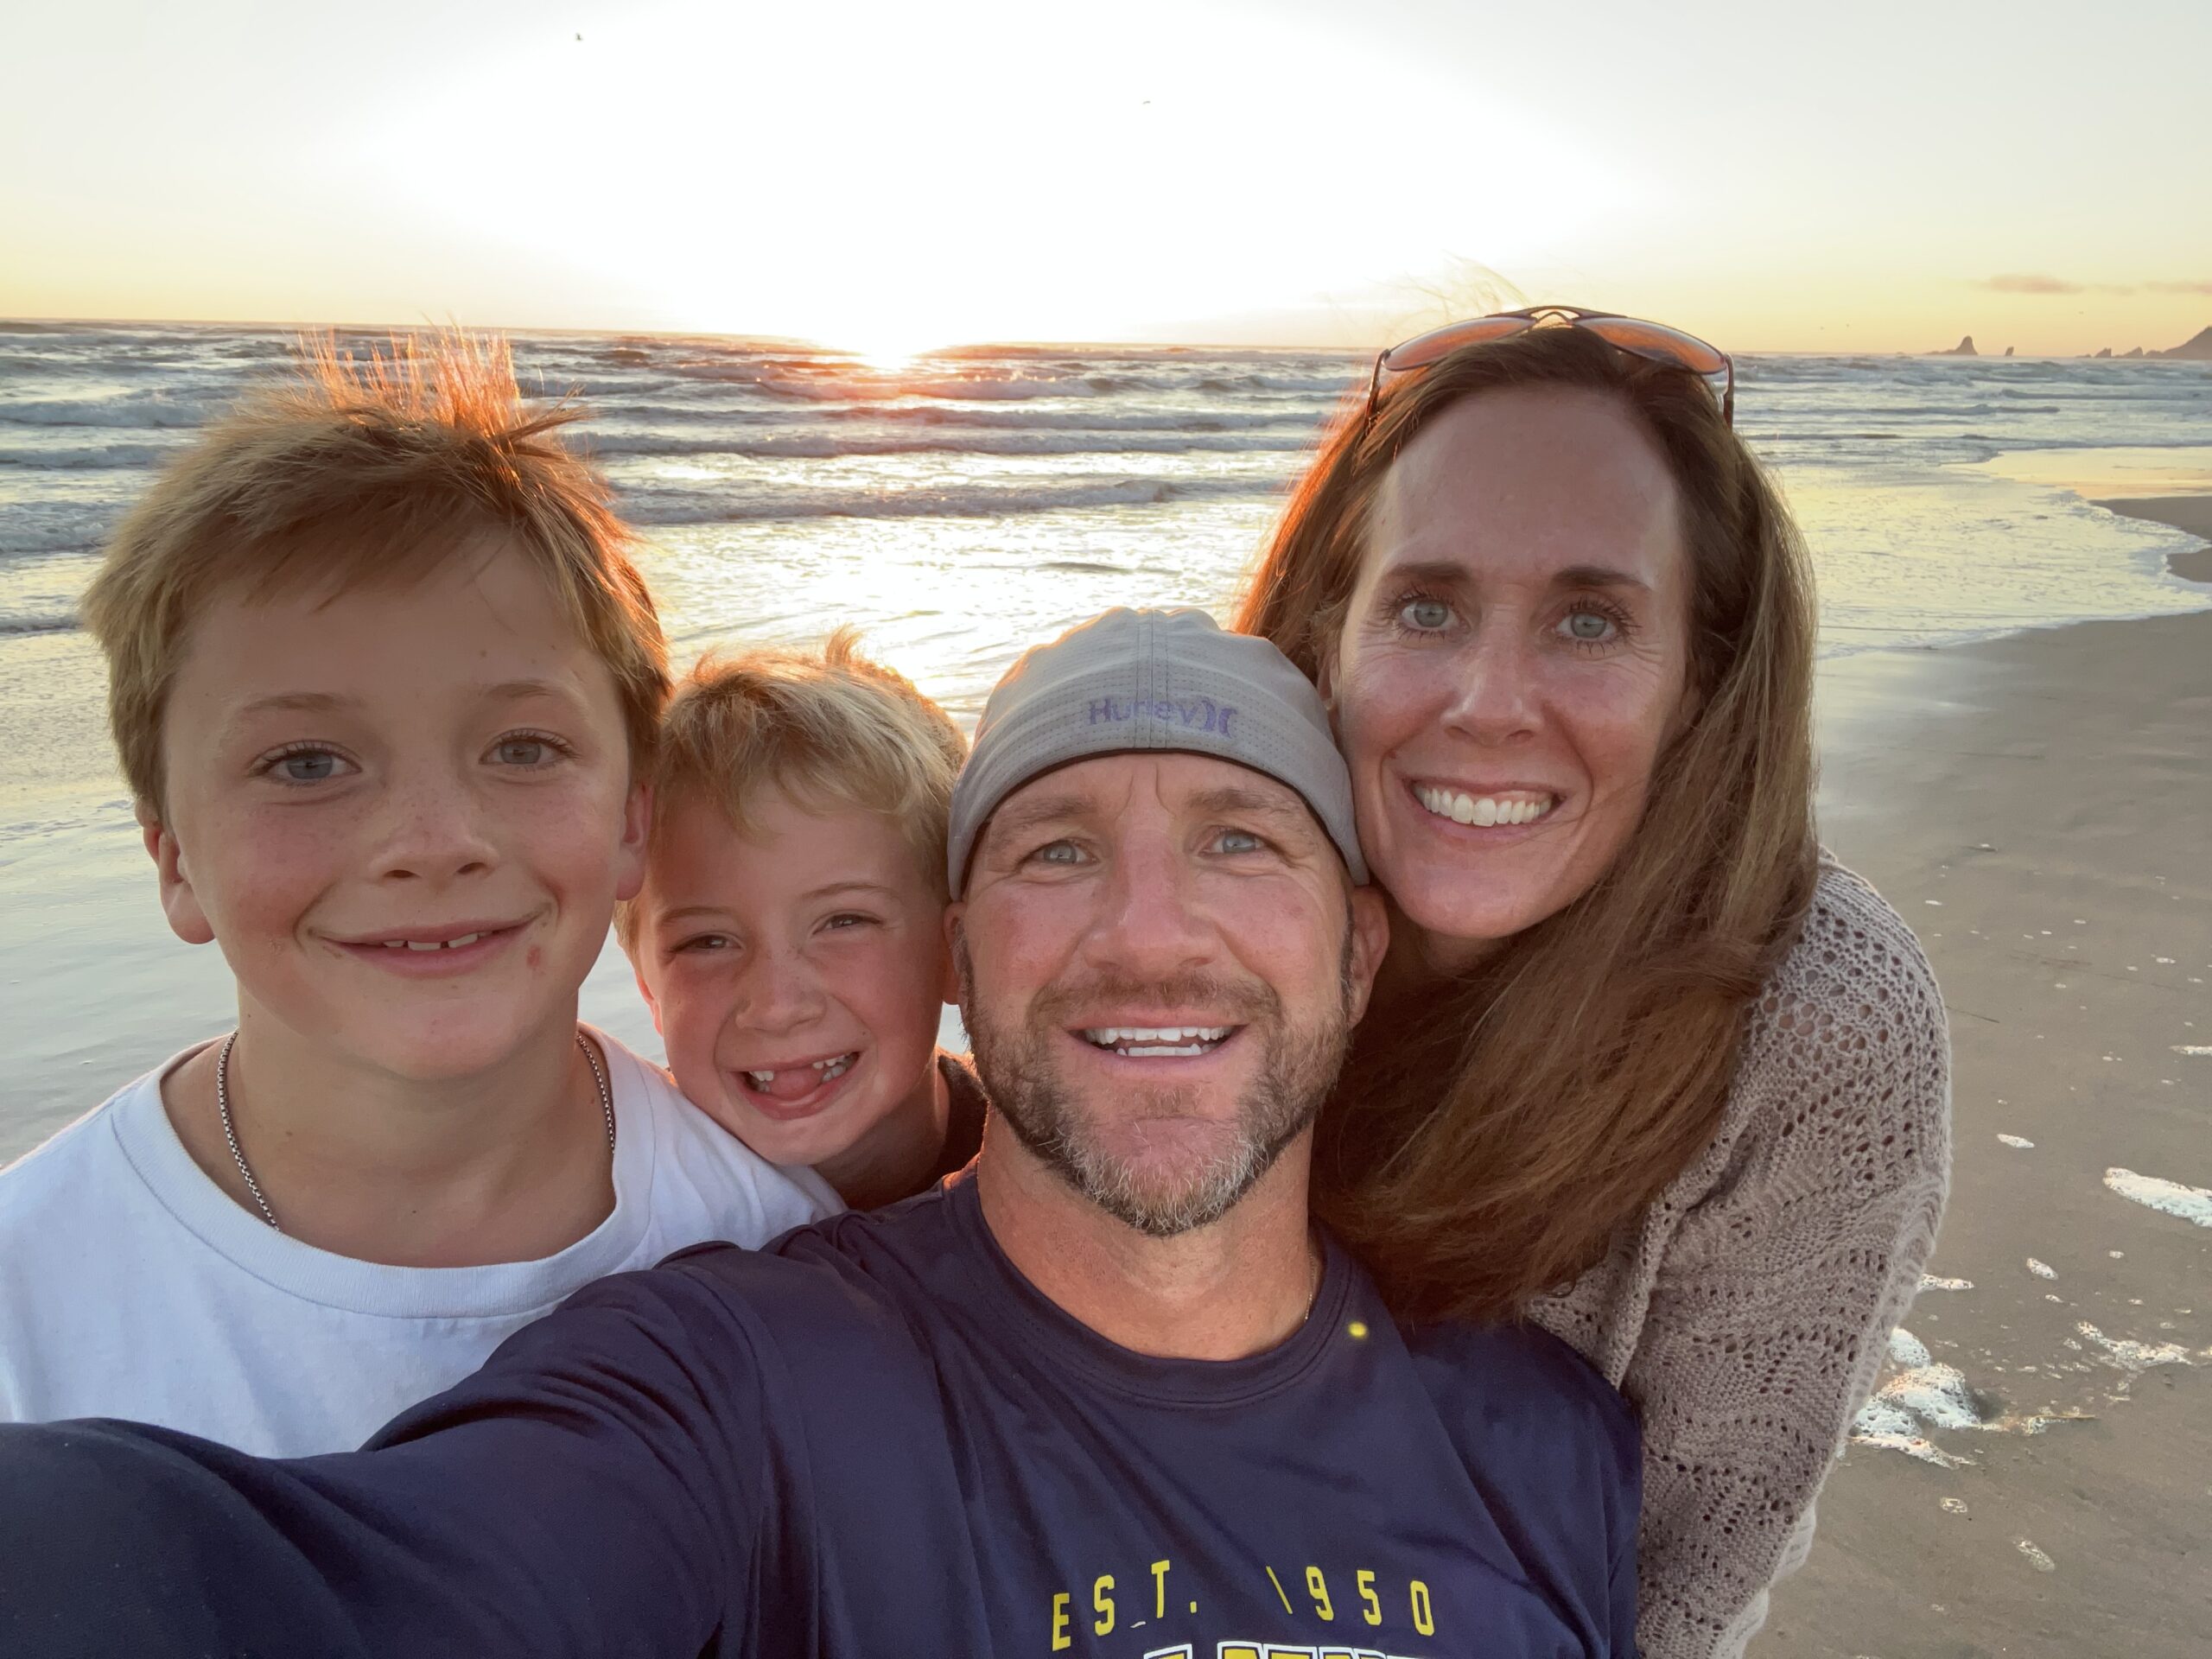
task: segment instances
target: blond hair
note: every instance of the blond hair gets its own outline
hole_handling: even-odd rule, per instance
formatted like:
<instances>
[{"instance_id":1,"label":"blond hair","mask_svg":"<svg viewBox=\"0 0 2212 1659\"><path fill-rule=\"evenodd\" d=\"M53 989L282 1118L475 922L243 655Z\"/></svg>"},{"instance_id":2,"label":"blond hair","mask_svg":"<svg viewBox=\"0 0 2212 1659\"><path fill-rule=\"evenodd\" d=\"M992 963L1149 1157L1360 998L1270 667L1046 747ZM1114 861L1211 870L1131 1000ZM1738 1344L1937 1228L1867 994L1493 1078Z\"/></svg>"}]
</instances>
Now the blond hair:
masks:
<instances>
[{"instance_id":1,"label":"blond hair","mask_svg":"<svg viewBox=\"0 0 2212 1659\"><path fill-rule=\"evenodd\" d=\"M709 804L741 836L756 834L758 791L771 785L809 808L839 807L881 814L896 823L933 891L944 893L950 791L967 750L967 741L944 710L899 673L860 656L854 629L833 632L818 654L768 647L726 657L709 652L679 684L665 711L653 772L656 821L664 823L677 806L698 800ZM633 903L618 905L614 927L624 949L634 952L640 923Z\"/></svg>"},{"instance_id":2,"label":"blond hair","mask_svg":"<svg viewBox=\"0 0 2212 1659\"><path fill-rule=\"evenodd\" d=\"M1721 1120L1747 1007L1796 935L1816 879L1810 711L1815 634L1809 566L1782 500L1696 376L1615 351L1588 333L1562 327L1462 349L1387 392L1370 424L1363 396L1351 402L1292 500L1237 620L1314 674L1332 648L1358 572L1381 482L1402 448L1445 410L1466 398L1512 387L1573 387L1614 397L1655 443L1678 488L1693 584L1690 667L1698 712L1658 759L1638 827L1596 885L1562 910L1506 941L1468 975L1376 1007L1357 1031L1348 1084L1323 1115L1315 1160L1317 1207L1367 1259L1395 1307L1414 1317L1497 1318L1581 1274L1710 1141Z\"/></svg>"},{"instance_id":3,"label":"blond hair","mask_svg":"<svg viewBox=\"0 0 2212 1659\"><path fill-rule=\"evenodd\" d=\"M249 598L320 586L339 594L370 582L407 582L496 537L519 550L545 575L563 612L614 677L636 771L646 770L668 685L665 645L650 593L626 551L631 537L612 510L604 480L554 435L581 413L571 407L532 408L522 403L505 343L455 334L400 340L360 363L326 341L309 346L298 374L250 394L164 473L118 528L79 608L108 661L110 721L124 772L135 796L158 818L162 811L162 717L193 618L218 594L243 591Z\"/></svg>"}]
</instances>

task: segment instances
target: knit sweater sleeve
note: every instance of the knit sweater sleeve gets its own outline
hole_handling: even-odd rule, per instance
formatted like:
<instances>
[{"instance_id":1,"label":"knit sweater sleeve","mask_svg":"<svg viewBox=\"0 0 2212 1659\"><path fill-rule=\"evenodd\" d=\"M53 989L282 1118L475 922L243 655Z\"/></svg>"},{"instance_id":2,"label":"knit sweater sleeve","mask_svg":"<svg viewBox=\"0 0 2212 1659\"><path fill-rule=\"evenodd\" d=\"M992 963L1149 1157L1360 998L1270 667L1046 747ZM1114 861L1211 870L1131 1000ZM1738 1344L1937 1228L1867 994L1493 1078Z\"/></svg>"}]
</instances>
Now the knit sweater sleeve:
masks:
<instances>
[{"instance_id":1,"label":"knit sweater sleeve","mask_svg":"<svg viewBox=\"0 0 2212 1659\"><path fill-rule=\"evenodd\" d=\"M1748 1027L1728 1112L1696 1197L1675 1216L1648 1216L1646 1226L1670 1228L1622 1389L1642 1410L1645 1452L1639 1636L1644 1659L1733 1659L1764 1619L1769 1585L1801 1563L1811 1537L1813 1503L1857 1410L1872 1390L1891 1332L1908 1307L1931 1251L1948 1184L1949 1150L1948 1038L1943 1007L1929 964L1904 923L1859 878L1828 866L1802 938L1769 985Z\"/></svg>"}]
</instances>

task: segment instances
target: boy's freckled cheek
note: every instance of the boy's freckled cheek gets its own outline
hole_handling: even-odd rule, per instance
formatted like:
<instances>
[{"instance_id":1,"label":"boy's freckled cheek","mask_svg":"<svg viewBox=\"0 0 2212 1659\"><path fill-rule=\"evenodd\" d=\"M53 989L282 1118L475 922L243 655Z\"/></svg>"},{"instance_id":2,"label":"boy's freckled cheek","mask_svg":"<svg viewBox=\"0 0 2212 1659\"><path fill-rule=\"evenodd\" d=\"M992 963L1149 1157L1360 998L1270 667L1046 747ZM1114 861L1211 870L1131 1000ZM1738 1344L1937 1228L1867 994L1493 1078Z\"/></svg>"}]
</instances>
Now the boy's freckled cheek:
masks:
<instances>
[{"instance_id":1,"label":"boy's freckled cheek","mask_svg":"<svg viewBox=\"0 0 2212 1659\"><path fill-rule=\"evenodd\" d=\"M543 953L542 947L533 944L526 950L526 965L533 971L542 965Z\"/></svg>"}]
</instances>

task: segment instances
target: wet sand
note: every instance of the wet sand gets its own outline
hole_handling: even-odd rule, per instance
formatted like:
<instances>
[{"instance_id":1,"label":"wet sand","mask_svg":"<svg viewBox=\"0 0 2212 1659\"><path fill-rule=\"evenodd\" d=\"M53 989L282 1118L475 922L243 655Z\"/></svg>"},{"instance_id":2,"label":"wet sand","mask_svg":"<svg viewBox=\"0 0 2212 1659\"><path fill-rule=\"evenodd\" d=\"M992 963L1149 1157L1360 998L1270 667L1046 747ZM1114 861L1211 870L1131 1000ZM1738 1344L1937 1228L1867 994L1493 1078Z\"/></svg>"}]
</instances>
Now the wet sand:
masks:
<instances>
[{"instance_id":1,"label":"wet sand","mask_svg":"<svg viewBox=\"0 0 2212 1659\"><path fill-rule=\"evenodd\" d=\"M2212 613L2069 627L1938 652L1868 655L1830 664L1822 676L1822 829L1839 855L1873 880L1921 934L1944 989L1955 1043L1953 1196L1930 1276L1904 1326L1957 1381L1923 1369L1919 1395L1891 1394L1891 1418L1919 1432L1922 1454L1853 1443L1827 1486L1812 1559L1779 1589L1753 1659L1951 1659L2002 1655L2179 1659L2212 1649ZM2212 537L2212 496L2107 504ZM2115 1191L2115 1169L2176 1185L2168 1214ZM2212 580L2209 548L2176 558L2177 573Z\"/></svg>"},{"instance_id":2,"label":"wet sand","mask_svg":"<svg viewBox=\"0 0 2212 1659\"><path fill-rule=\"evenodd\" d=\"M2170 525L2212 543L2212 491L2202 494L2145 499L2101 499L2092 504L2112 512ZM2212 582L2212 545L2171 556L2168 563L2175 573L2194 582Z\"/></svg>"}]
</instances>

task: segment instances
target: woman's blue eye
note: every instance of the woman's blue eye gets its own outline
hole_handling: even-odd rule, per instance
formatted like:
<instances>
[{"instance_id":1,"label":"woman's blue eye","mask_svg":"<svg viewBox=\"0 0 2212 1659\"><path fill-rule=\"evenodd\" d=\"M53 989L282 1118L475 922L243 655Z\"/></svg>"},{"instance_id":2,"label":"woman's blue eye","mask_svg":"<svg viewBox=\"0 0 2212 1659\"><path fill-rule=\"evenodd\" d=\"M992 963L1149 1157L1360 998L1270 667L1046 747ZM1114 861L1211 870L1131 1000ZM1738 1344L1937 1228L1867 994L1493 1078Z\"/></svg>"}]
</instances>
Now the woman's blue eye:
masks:
<instances>
[{"instance_id":1,"label":"woman's blue eye","mask_svg":"<svg viewBox=\"0 0 2212 1659\"><path fill-rule=\"evenodd\" d=\"M1451 618L1451 607L1442 601L1432 599L1416 599L1404 605L1399 613L1401 621L1408 628L1417 632L1437 632L1447 626Z\"/></svg>"},{"instance_id":2,"label":"woman's blue eye","mask_svg":"<svg viewBox=\"0 0 2212 1659\"><path fill-rule=\"evenodd\" d=\"M334 775L339 761L335 755L327 751L301 751L282 757L276 766L287 781L303 784L324 781Z\"/></svg>"},{"instance_id":3,"label":"woman's blue eye","mask_svg":"<svg viewBox=\"0 0 2212 1659\"><path fill-rule=\"evenodd\" d=\"M1601 642L1611 637L1615 626L1611 619L1600 613L1588 610L1580 610L1572 613L1565 620L1564 627L1568 637L1579 642L1592 643Z\"/></svg>"}]
</instances>

